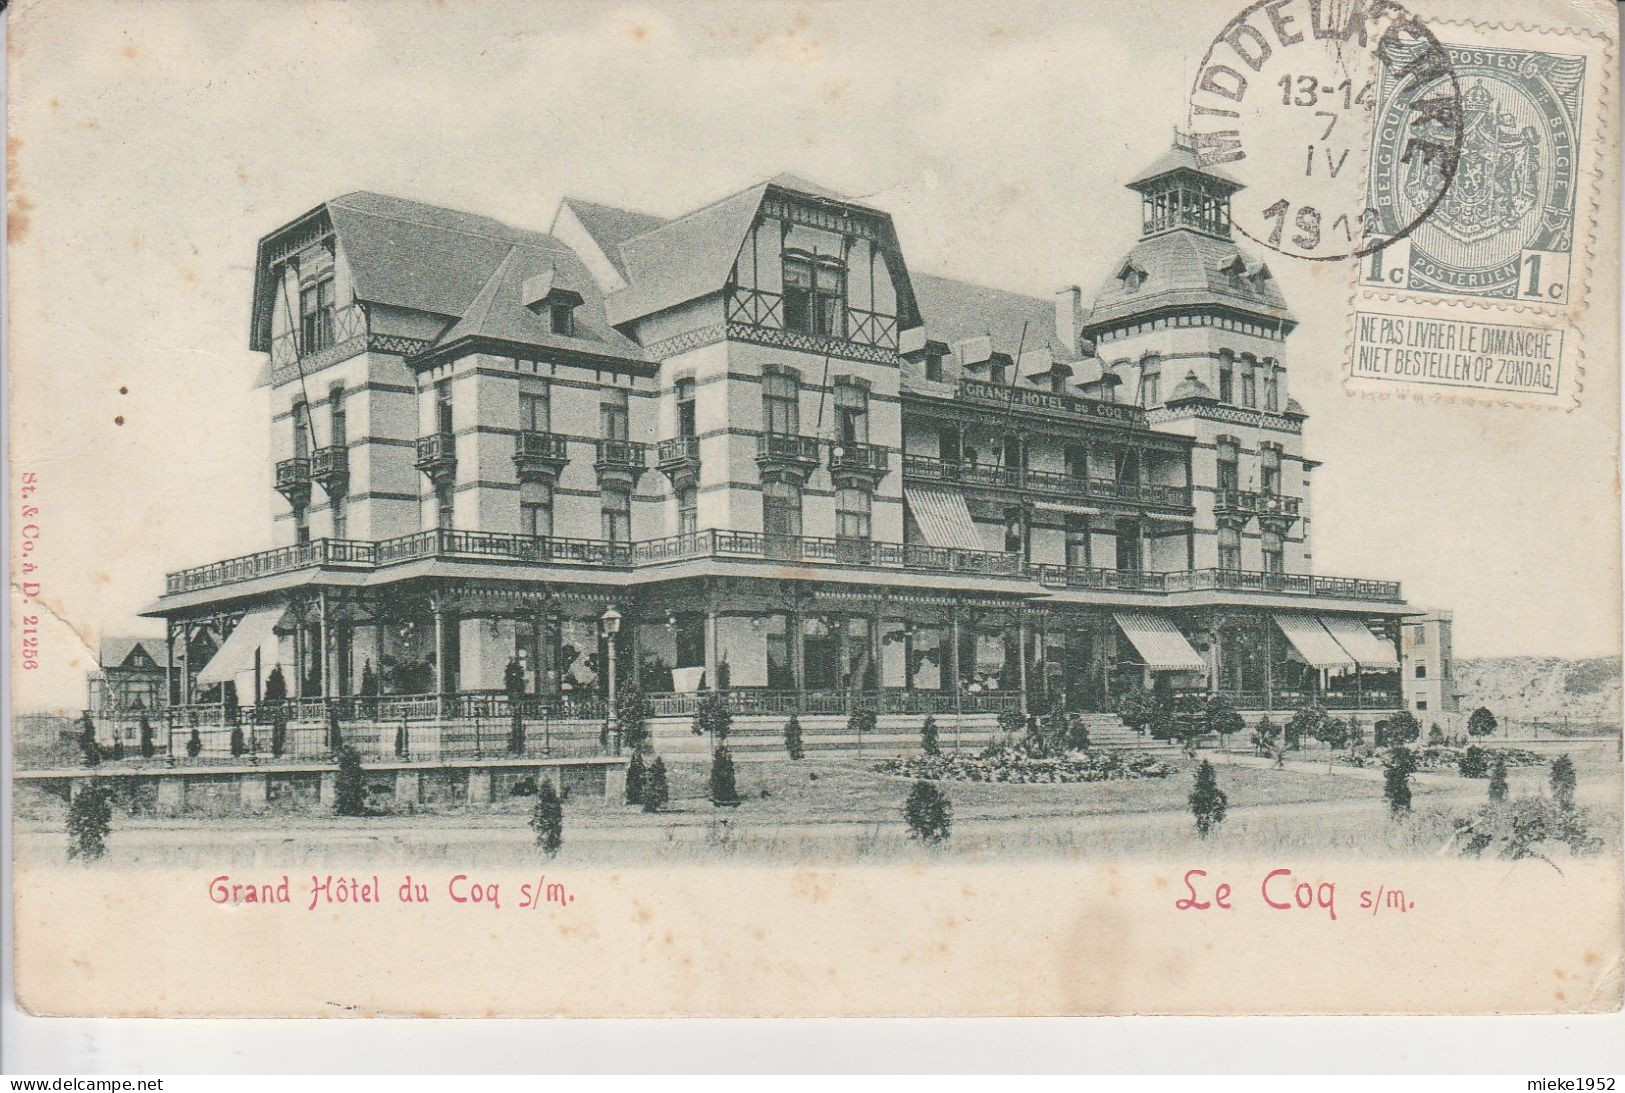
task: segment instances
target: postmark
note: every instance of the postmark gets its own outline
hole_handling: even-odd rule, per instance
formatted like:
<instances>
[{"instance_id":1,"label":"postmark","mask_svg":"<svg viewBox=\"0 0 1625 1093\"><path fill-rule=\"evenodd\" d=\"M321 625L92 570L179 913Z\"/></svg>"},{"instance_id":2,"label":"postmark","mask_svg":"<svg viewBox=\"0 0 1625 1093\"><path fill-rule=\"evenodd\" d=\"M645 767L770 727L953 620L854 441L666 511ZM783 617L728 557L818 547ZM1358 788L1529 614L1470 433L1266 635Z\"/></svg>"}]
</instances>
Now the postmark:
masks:
<instances>
[{"instance_id":1,"label":"postmark","mask_svg":"<svg viewBox=\"0 0 1625 1093\"><path fill-rule=\"evenodd\" d=\"M1232 227L1256 243L1297 259L1337 261L1367 256L1405 237L1447 198L1461 146L1461 89L1449 55L1423 20L1396 3L1335 3L1316 0L1259 0L1232 19L1216 37L1199 66L1190 93L1190 128L1202 163L1223 169L1248 188L1232 209ZM1399 152L1405 164L1425 164L1412 199L1400 210L1406 219L1380 232L1368 204L1364 174L1369 157L1374 113L1382 87L1390 88L1390 106L1404 118L1409 142Z\"/></svg>"}]
</instances>

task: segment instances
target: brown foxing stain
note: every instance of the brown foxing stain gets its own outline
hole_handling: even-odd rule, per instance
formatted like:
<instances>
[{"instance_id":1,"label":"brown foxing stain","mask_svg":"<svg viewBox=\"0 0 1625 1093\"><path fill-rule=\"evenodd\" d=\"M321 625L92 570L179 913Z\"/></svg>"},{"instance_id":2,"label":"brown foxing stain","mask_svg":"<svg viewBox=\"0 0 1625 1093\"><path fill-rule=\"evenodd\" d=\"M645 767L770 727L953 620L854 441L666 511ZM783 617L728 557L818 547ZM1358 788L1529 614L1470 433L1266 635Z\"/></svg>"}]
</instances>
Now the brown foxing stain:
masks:
<instances>
[{"instance_id":1,"label":"brown foxing stain","mask_svg":"<svg viewBox=\"0 0 1625 1093\"><path fill-rule=\"evenodd\" d=\"M825 86L822 95L823 99L832 105L838 105L843 99L850 82L832 81Z\"/></svg>"},{"instance_id":2,"label":"brown foxing stain","mask_svg":"<svg viewBox=\"0 0 1625 1093\"><path fill-rule=\"evenodd\" d=\"M53 97L49 101L48 106L53 111L59 111L61 107L60 99Z\"/></svg>"},{"instance_id":3,"label":"brown foxing stain","mask_svg":"<svg viewBox=\"0 0 1625 1093\"><path fill-rule=\"evenodd\" d=\"M133 251L139 252L143 245L143 241L139 233L132 233L130 240L130 246Z\"/></svg>"},{"instance_id":4,"label":"brown foxing stain","mask_svg":"<svg viewBox=\"0 0 1625 1093\"><path fill-rule=\"evenodd\" d=\"M653 914L651 909L639 901L634 900L633 905L634 909L633 920L641 925L648 925L653 919Z\"/></svg>"},{"instance_id":5,"label":"brown foxing stain","mask_svg":"<svg viewBox=\"0 0 1625 1093\"><path fill-rule=\"evenodd\" d=\"M135 62L141 57L141 50L133 43L127 42L119 49L119 56L128 61Z\"/></svg>"},{"instance_id":6,"label":"brown foxing stain","mask_svg":"<svg viewBox=\"0 0 1625 1093\"><path fill-rule=\"evenodd\" d=\"M641 23L634 23L629 29L628 33L633 40L640 43L648 37L649 31L647 27Z\"/></svg>"},{"instance_id":7,"label":"brown foxing stain","mask_svg":"<svg viewBox=\"0 0 1625 1093\"><path fill-rule=\"evenodd\" d=\"M36 207L22 190L22 185L19 159L23 141L17 137L7 137L7 175L9 188L7 238L8 243L15 245L23 242L27 235L30 223L30 213Z\"/></svg>"},{"instance_id":8,"label":"brown foxing stain","mask_svg":"<svg viewBox=\"0 0 1625 1093\"><path fill-rule=\"evenodd\" d=\"M1583 961L1585 964L1589 965L1597 963L1600 959L1597 953L1588 951L1588 952L1584 954Z\"/></svg>"},{"instance_id":9,"label":"brown foxing stain","mask_svg":"<svg viewBox=\"0 0 1625 1093\"><path fill-rule=\"evenodd\" d=\"M96 118L92 117L77 123L80 128L91 130L96 130L100 129L99 121Z\"/></svg>"},{"instance_id":10,"label":"brown foxing stain","mask_svg":"<svg viewBox=\"0 0 1625 1093\"><path fill-rule=\"evenodd\" d=\"M122 415L118 415L113 419L115 426L122 426L124 423L124 419Z\"/></svg>"},{"instance_id":11,"label":"brown foxing stain","mask_svg":"<svg viewBox=\"0 0 1625 1093\"><path fill-rule=\"evenodd\" d=\"M128 395L128 390L127 386L120 386L118 393L121 395Z\"/></svg>"},{"instance_id":12,"label":"brown foxing stain","mask_svg":"<svg viewBox=\"0 0 1625 1093\"><path fill-rule=\"evenodd\" d=\"M236 176L240 184L246 184L249 180L251 176L245 171L240 168L236 171Z\"/></svg>"}]
</instances>

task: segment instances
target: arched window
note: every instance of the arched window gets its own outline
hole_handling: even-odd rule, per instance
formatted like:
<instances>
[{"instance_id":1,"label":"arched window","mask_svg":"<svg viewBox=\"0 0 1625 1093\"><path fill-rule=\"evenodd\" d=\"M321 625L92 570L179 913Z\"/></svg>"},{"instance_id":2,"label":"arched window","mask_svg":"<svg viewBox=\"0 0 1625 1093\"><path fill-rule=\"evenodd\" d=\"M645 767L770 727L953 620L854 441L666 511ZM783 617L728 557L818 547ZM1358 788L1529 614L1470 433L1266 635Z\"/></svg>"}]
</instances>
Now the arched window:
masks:
<instances>
[{"instance_id":1,"label":"arched window","mask_svg":"<svg viewBox=\"0 0 1625 1093\"><path fill-rule=\"evenodd\" d=\"M1234 363L1231 357L1225 356L1220 358L1219 369L1219 400L1224 403L1233 404L1234 400Z\"/></svg>"}]
</instances>

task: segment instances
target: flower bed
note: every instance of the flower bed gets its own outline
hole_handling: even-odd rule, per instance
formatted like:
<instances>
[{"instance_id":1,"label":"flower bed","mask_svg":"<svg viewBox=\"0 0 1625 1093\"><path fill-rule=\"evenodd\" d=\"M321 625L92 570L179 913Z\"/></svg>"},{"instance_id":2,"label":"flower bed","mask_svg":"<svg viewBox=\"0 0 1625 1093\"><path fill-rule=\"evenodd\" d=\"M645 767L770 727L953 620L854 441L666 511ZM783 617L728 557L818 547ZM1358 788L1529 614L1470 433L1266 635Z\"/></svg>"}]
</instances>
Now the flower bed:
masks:
<instances>
[{"instance_id":1,"label":"flower bed","mask_svg":"<svg viewBox=\"0 0 1625 1093\"><path fill-rule=\"evenodd\" d=\"M1457 772L1461 770L1463 756L1470 750L1481 750L1474 746L1467 748L1440 746L1412 749L1419 771L1436 772ZM1508 769L1512 768L1545 765L1550 759L1534 750L1510 748L1481 748L1485 762L1485 778L1497 760L1504 761ZM1339 755L1336 762L1366 768L1374 768L1383 766L1387 750L1366 746Z\"/></svg>"},{"instance_id":2,"label":"flower bed","mask_svg":"<svg viewBox=\"0 0 1625 1093\"><path fill-rule=\"evenodd\" d=\"M1074 751L1042 756L1030 754L1018 748L993 746L978 756L960 755L916 756L879 762L872 769L879 773L933 781L961 781L1024 784L1094 782L1139 778L1161 778L1173 773L1173 768L1144 752L1107 750L1095 751Z\"/></svg>"}]
</instances>

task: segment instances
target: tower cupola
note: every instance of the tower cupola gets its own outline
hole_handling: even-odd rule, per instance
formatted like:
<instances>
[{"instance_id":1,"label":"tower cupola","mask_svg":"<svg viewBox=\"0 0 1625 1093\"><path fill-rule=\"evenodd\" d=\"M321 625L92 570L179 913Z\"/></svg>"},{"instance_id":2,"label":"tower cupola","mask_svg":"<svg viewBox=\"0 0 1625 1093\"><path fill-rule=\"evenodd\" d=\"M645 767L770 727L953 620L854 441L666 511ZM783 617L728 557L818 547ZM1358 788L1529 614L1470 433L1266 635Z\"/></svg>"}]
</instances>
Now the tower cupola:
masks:
<instances>
[{"instance_id":1,"label":"tower cupola","mask_svg":"<svg viewBox=\"0 0 1625 1093\"><path fill-rule=\"evenodd\" d=\"M1201 165L1191 137L1176 131L1170 150L1126 185L1142 195L1142 239L1186 228L1223 240L1231 237L1231 197L1243 185L1215 167Z\"/></svg>"}]
</instances>

